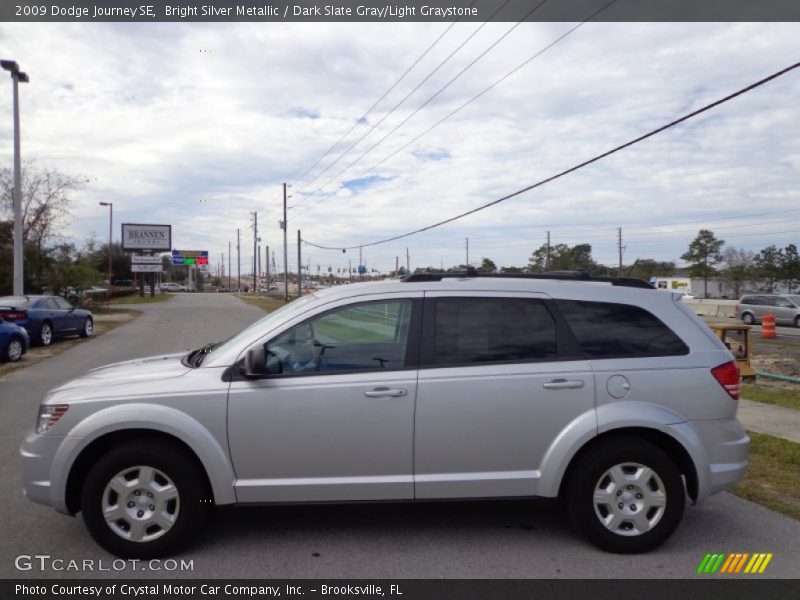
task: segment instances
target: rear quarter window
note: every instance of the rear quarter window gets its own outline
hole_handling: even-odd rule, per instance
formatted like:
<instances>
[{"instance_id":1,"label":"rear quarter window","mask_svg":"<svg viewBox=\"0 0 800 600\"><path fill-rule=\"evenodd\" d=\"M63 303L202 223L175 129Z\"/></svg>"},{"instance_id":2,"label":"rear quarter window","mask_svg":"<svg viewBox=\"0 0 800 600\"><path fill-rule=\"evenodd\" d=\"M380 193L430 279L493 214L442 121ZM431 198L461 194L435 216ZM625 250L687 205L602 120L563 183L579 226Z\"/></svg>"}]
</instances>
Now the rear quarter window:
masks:
<instances>
[{"instance_id":1,"label":"rear quarter window","mask_svg":"<svg viewBox=\"0 0 800 600\"><path fill-rule=\"evenodd\" d=\"M651 313L639 307L627 304L585 301L558 300L556 303L572 331L580 349L587 358L625 358L684 355L689 353L689 348L671 329Z\"/></svg>"}]
</instances>

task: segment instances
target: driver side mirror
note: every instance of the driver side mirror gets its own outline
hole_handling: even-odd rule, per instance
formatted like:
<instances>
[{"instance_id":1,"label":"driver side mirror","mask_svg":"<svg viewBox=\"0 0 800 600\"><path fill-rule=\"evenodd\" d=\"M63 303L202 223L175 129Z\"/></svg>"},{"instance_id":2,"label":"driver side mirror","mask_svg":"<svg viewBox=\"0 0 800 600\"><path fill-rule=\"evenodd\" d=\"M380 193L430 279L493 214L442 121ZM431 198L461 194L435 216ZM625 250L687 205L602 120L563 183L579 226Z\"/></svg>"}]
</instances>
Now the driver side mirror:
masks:
<instances>
[{"instance_id":1,"label":"driver side mirror","mask_svg":"<svg viewBox=\"0 0 800 600\"><path fill-rule=\"evenodd\" d=\"M245 355L243 367L240 370L241 374L247 377L259 377L267 374L266 361L266 353L263 346L258 345L249 349Z\"/></svg>"}]
</instances>

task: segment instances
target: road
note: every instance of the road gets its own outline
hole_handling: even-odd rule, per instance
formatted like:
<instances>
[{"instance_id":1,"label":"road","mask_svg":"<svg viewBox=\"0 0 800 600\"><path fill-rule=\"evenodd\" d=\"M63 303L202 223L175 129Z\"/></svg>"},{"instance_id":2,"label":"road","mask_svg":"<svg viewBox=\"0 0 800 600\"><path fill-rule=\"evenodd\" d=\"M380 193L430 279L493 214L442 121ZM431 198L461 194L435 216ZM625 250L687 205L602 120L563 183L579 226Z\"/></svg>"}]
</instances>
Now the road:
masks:
<instances>
[{"instance_id":1,"label":"road","mask_svg":"<svg viewBox=\"0 0 800 600\"><path fill-rule=\"evenodd\" d=\"M177 295L168 302L140 306L146 313L137 320L29 368L15 372L0 383L0 507L0 577L122 577L417 578L692 578L706 552L774 552L774 557L763 577L800 578L800 565L796 553L800 536L800 523L728 494L716 495L698 507L688 507L684 521L670 540L657 551L641 556L616 556L594 549L574 533L559 506L551 502L531 501L461 503L343 505L223 509L178 560L192 561L193 571L141 570L149 565L121 564L94 544L79 518L71 518L25 500L20 491L17 450L25 431L32 426L37 406L47 389L95 366L124 359L185 349L229 336L264 313L229 295ZM39 569L20 571L14 567L18 555L49 555L51 559L93 561L94 571Z\"/></svg>"}]
</instances>

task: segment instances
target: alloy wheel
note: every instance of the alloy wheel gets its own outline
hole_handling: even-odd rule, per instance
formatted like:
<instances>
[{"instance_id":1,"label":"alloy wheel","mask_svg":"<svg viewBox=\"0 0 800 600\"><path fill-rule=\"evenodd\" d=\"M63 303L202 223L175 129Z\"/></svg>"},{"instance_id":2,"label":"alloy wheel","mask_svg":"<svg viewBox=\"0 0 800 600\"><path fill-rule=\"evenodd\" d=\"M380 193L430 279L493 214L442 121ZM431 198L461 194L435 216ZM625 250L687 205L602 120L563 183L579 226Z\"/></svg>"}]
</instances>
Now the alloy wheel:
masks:
<instances>
[{"instance_id":1,"label":"alloy wheel","mask_svg":"<svg viewBox=\"0 0 800 600\"><path fill-rule=\"evenodd\" d=\"M9 343L7 350L7 357L9 361L14 362L19 361L23 353L23 347L21 342L17 339L12 339Z\"/></svg>"}]
</instances>

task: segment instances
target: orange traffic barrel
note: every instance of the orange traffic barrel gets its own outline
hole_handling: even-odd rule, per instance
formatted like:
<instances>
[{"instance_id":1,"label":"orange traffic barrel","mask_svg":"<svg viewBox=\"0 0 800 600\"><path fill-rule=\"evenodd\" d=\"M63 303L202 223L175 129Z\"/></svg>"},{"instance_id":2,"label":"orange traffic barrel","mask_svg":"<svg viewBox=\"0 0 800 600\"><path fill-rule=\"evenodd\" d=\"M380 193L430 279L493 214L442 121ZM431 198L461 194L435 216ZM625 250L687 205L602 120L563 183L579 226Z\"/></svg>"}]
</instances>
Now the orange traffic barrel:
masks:
<instances>
[{"instance_id":1,"label":"orange traffic barrel","mask_svg":"<svg viewBox=\"0 0 800 600\"><path fill-rule=\"evenodd\" d=\"M774 315L768 313L762 317L761 337L769 339L776 338L775 322L776 322Z\"/></svg>"}]
</instances>

